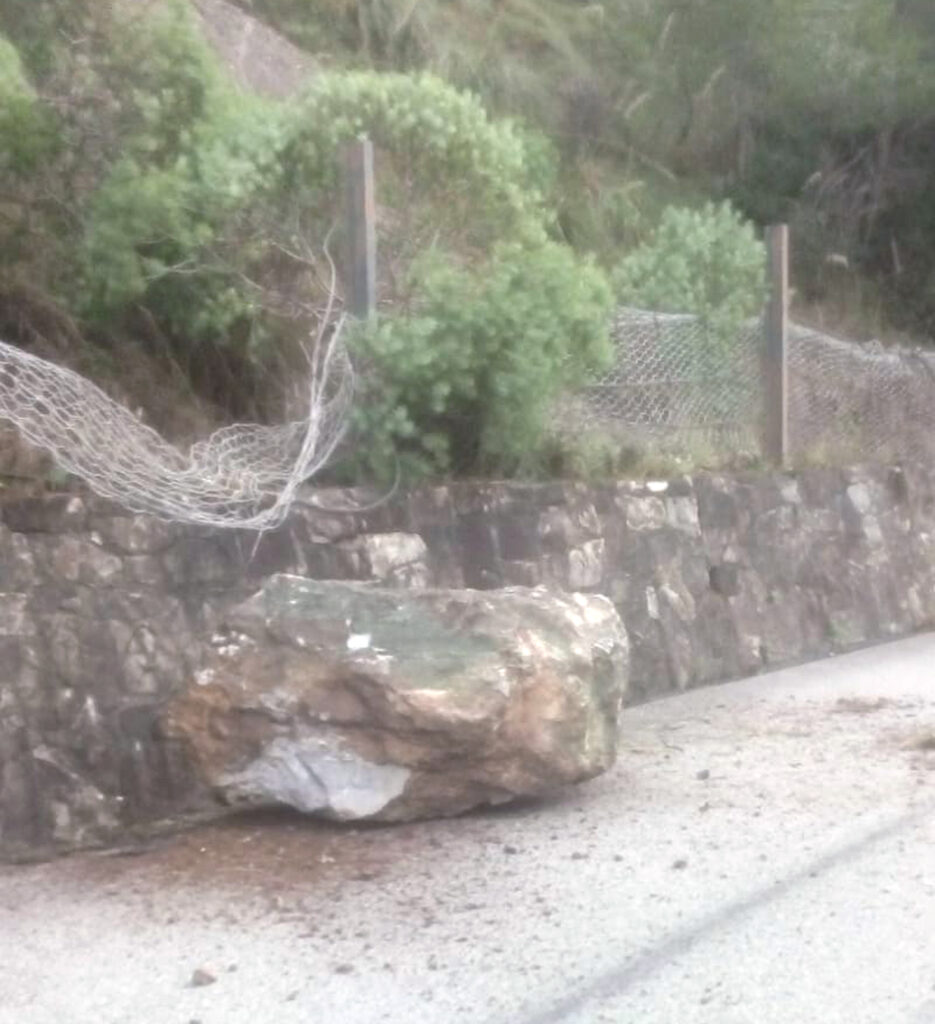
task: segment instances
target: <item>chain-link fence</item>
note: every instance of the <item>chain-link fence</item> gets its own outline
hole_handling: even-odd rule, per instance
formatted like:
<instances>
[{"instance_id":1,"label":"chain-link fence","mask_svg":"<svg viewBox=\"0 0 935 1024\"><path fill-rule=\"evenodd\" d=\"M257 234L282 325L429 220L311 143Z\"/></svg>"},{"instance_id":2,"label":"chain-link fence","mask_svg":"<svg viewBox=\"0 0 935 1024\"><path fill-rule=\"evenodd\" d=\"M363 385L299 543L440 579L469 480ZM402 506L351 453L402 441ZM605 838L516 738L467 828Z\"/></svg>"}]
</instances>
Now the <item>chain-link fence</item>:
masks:
<instances>
[{"instance_id":1,"label":"chain-link fence","mask_svg":"<svg viewBox=\"0 0 935 1024\"><path fill-rule=\"evenodd\" d=\"M909 460L935 457L935 353L914 349L885 348L878 343L859 345L791 324L787 344L789 381L788 398L790 455L793 461Z\"/></svg>"},{"instance_id":2,"label":"chain-link fence","mask_svg":"<svg viewBox=\"0 0 935 1024\"><path fill-rule=\"evenodd\" d=\"M707 327L700 317L666 314L630 309L619 309L612 330L615 352L614 365L602 376L569 401L565 420L579 430L611 434L623 443L671 451L692 450L701 445L732 451L749 450L758 446L757 432L762 413L760 357L764 326L754 321L730 337Z\"/></svg>"},{"instance_id":3,"label":"chain-link fence","mask_svg":"<svg viewBox=\"0 0 935 1024\"><path fill-rule=\"evenodd\" d=\"M174 520L208 525L265 529L282 522L301 484L325 464L342 435L352 397L353 371L337 331L327 339L322 333L309 348L306 418L275 426L240 424L220 429L182 453L88 381L69 370L0 342L0 421L13 425L24 440L51 454L60 467L80 477L97 492L135 510ZM766 407L763 364L766 341L765 317L733 330L718 329L693 316L672 316L622 308L614 322L615 362L605 375L566 400L556 417L565 436L579 440L595 434L616 449L677 456L682 464L710 465L761 456ZM851 462L865 460L916 460L935 457L935 353L854 344L793 324L787 330L789 461Z\"/></svg>"},{"instance_id":4,"label":"chain-link fence","mask_svg":"<svg viewBox=\"0 0 935 1024\"><path fill-rule=\"evenodd\" d=\"M764 408L763 355L766 342L765 319L754 320L731 332L717 331L698 317L619 309L614 324L615 363L609 371L566 402L561 415L567 432L600 433L640 450L721 459L761 455ZM905 459L935 454L935 354L852 343L791 323L787 341L788 377L789 453L792 461L851 461L863 459Z\"/></svg>"}]
</instances>

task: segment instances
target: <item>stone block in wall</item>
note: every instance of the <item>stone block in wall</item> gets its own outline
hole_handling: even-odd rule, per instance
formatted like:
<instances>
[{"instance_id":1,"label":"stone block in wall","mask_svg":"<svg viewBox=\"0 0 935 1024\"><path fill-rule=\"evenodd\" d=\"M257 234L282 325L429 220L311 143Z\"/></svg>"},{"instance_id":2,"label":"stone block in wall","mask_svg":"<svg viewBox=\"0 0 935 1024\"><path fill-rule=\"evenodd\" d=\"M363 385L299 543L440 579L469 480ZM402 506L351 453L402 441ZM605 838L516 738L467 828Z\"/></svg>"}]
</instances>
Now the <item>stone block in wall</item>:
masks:
<instances>
[{"instance_id":1,"label":"stone block in wall","mask_svg":"<svg viewBox=\"0 0 935 1024\"><path fill-rule=\"evenodd\" d=\"M726 562L711 566L709 572L710 588L716 593L724 597L736 597L740 592L739 566L735 563Z\"/></svg>"},{"instance_id":2,"label":"stone block in wall","mask_svg":"<svg viewBox=\"0 0 935 1024\"><path fill-rule=\"evenodd\" d=\"M4 526L0 524L0 587L6 590L28 590L35 586L38 570L32 546L26 536L12 533Z\"/></svg>"},{"instance_id":3,"label":"stone block in wall","mask_svg":"<svg viewBox=\"0 0 935 1024\"><path fill-rule=\"evenodd\" d=\"M846 492L847 498L850 504L857 514L862 516L868 514L872 509L874 504L870 489L866 482L855 482L846 487Z\"/></svg>"},{"instance_id":4,"label":"stone block in wall","mask_svg":"<svg viewBox=\"0 0 935 1024\"><path fill-rule=\"evenodd\" d=\"M503 575L497 534L495 525L491 518L482 511L474 511L460 514L457 521L457 540L459 552L459 560L462 566L465 587L477 589L494 589L503 585Z\"/></svg>"},{"instance_id":5,"label":"stone block in wall","mask_svg":"<svg viewBox=\"0 0 935 1024\"><path fill-rule=\"evenodd\" d=\"M446 486L425 486L405 496L405 520L406 528L413 531L428 528L449 531L454 527L456 520L456 511L450 488Z\"/></svg>"},{"instance_id":6,"label":"stone block in wall","mask_svg":"<svg viewBox=\"0 0 935 1024\"><path fill-rule=\"evenodd\" d=\"M909 474L903 466L897 466L889 469L887 473L886 484L891 505L911 507L912 489Z\"/></svg>"},{"instance_id":7,"label":"stone block in wall","mask_svg":"<svg viewBox=\"0 0 935 1024\"><path fill-rule=\"evenodd\" d=\"M660 529L667 524L668 519L665 501L661 498L656 496L627 496L621 500L627 526L631 531L640 532Z\"/></svg>"},{"instance_id":8,"label":"stone block in wall","mask_svg":"<svg viewBox=\"0 0 935 1024\"><path fill-rule=\"evenodd\" d=\"M736 600L726 600L711 589L696 600L696 614L693 624L693 655L694 685L701 685L755 672L762 667L761 639L758 633L744 634L738 631L735 610Z\"/></svg>"},{"instance_id":9,"label":"stone block in wall","mask_svg":"<svg viewBox=\"0 0 935 1024\"><path fill-rule=\"evenodd\" d=\"M163 566L172 588L181 591L205 588L235 588L251 575L251 555L255 538L248 538L229 531L212 532L205 530L192 529L181 535L178 540L162 557Z\"/></svg>"},{"instance_id":10,"label":"stone block in wall","mask_svg":"<svg viewBox=\"0 0 935 1024\"><path fill-rule=\"evenodd\" d=\"M518 561L504 560L501 565L505 585L512 586L537 587L543 582L541 564L536 561Z\"/></svg>"},{"instance_id":11,"label":"stone block in wall","mask_svg":"<svg viewBox=\"0 0 935 1024\"><path fill-rule=\"evenodd\" d=\"M568 554L567 588L573 590L589 590L599 587L603 580L605 569L605 551L606 547L604 539L596 539L571 549Z\"/></svg>"},{"instance_id":12,"label":"stone block in wall","mask_svg":"<svg viewBox=\"0 0 935 1024\"><path fill-rule=\"evenodd\" d=\"M46 803L43 782L37 778L37 766L29 754L25 728L6 728L0 720L0 854L4 859L33 854L48 843L50 831L46 822Z\"/></svg>"},{"instance_id":13,"label":"stone block in wall","mask_svg":"<svg viewBox=\"0 0 935 1024\"><path fill-rule=\"evenodd\" d=\"M458 517L481 514L490 519L503 508L511 504L509 489L503 484L483 481L471 482L465 481L451 486L450 493L454 513Z\"/></svg>"},{"instance_id":14,"label":"stone block in wall","mask_svg":"<svg viewBox=\"0 0 935 1024\"><path fill-rule=\"evenodd\" d=\"M693 632L696 615L696 602L682 575L682 561L677 558L656 566L653 585L646 589L647 614L658 623L657 642L662 644L669 673L669 685L681 691L694 682L695 676Z\"/></svg>"},{"instance_id":15,"label":"stone block in wall","mask_svg":"<svg viewBox=\"0 0 935 1024\"><path fill-rule=\"evenodd\" d=\"M912 629L920 630L935 628L935 587L921 587L914 585L909 587L903 599L903 609Z\"/></svg>"},{"instance_id":16,"label":"stone block in wall","mask_svg":"<svg viewBox=\"0 0 935 1024\"><path fill-rule=\"evenodd\" d=\"M498 542L497 547L499 558L513 562L530 562L538 559L542 552L542 541L540 517L539 511L534 508L521 508L500 513L496 518L495 526Z\"/></svg>"},{"instance_id":17,"label":"stone block in wall","mask_svg":"<svg viewBox=\"0 0 935 1024\"><path fill-rule=\"evenodd\" d=\"M86 502L79 496L70 494L57 494L48 496L24 498L4 502L0 509L3 524L14 533L27 534L59 534L84 530L87 525L89 513Z\"/></svg>"},{"instance_id":18,"label":"stone block in wall","mask_svg":"<svg viewBox=\"0 0 935 1024\"><path fill-rule=\"evenodd\" d=\"M91 586L106 586L115 584L121 577L123 565L120 557L105 550L95 536L88 537L70 534L45 539L36 549L44 561L44 568L51 578Z\"/></svg>"},{"instance_id":19,"label":"stone block in wall","mask_svg":"<svg viewBox=\"0 0 935 1024\"><path fill-rule=\"evenodd\" d=\"M123 573L128 585L141 585L147 587L168 589L168 579L161 558L151 555L138 555L136 556L126 556L123 560Z\"/></svg>"},{"instance_id":20,"label":"stone block in wall","mask_svg":"<svg viewBox=\"0 0 935 1024\"><path fill-rule=\"evenodd\" d=\"M122 555L159 555L170 549L176 541L179 531L177 527L152 517L140 515L120 515L116 516L94 516L91 521L93 533L102 547L109 551Z\"/></svg>"},{"instance_id":21,"label":"stone block in wall","mask_svg":"<svg viewBox=\"0 0 935 1024\"><path fill-rule=\"evenodd\" d=\"M429 583L433 586L458 588L465 585L463 560L459 542L458 519L450 488L445 485L421 489L408 496L405 501L405 518L401 529L419 535L425 543L427 550L427 566Z\"/></svg>"},{"instance_id":22,"label":"stone block in wall","mask_svg":"<svg viewBox=\"0 0 935 1024\"><path fill-rule=\"evenodd\" d=\"M28 613L29 595L24 593L0 593L0 637L11 637L34 636L36 632L36 624L34 620Z\"/></svg>"},{"instance_id":23,"label":"stone block in wall","mask_svg":"<svg viewBox=\"0 0 935 1024\"><path fill-rule=\"evenodd\" d=\"M698 507L699 523L702 530L735 531L741 527L740 515L735 494L726 480L713 475L701 474L696 478L695 485Z\"/></svg>"},{"instance_id":24,"label":"stone block in wall","mask_svg":"<svg viewBox=\"0 0 935 1024\"><path fill-rule=\"evenodd\" d=\"M542 547L546 551L563 552L592 540L602 539L602 525L594 504L589 501L575 506L566 505L546 507L539 516L538 533Z\"/></svg>"},{"instance_id":25,"label":"stone block in wall","mask_svg":"<svg viewBox=\"0 0 935 1024\"><path fill-rule=\"evenodd\" d=\"M851 480L847 471L841 468L820 466L811 468L798 474L797 479L803 505L809 508L838 510L845 490Z\"/></svg>"},{"instance_id":26,"label":"stone block in wall","mask_svg":"<svg viewBox=\"0 0 935 1024\"><path fill-rule=\"evenodd\" d=\"M9 477L19 480L46 480L55 467L54 460L47 452L28 443L13 426L4 423L0 428L0 476Z\"/></svg>"},{"instance_id":27,"label":"stone block in wall","mask_svg":"<svg viewBox=\"0 0 935 1024\"><path fill-rule=\"evenodd\" d=\"M414 587L424 587L428 584L427 551L425 543L419 535L406 533L389 533L365 535L339 544L339 558L347 567L347 578L361 580L373 580L385 584Z\"/></svg>"},{"instance_id":28,"label":"stone block in wall","mask_svg":"<svg viewBox=\"0 0 935 1024\"><path fill-rule=\"evenodd\" d=\"M781 499L786 505L795 506L802 503L802 497L800 492L798 480L794 477L790 476L779 476L777 480L777 485Z\"/></svg>"},{"instance_id":29,"label":"stone block in wall","mask_svg":"<svg viewBox=\"0 0 935 1024\"><path fill-rule=\"evenodd\" d=\"M699 536L701 531L697 502L694 495L668 496L665 500L667 525L691 536Z\"/></svg>"},{"instance_id":30,"label":"stone block in wall","mask_svg":"<svg viewBox=\"0 0 935 1024\"><path fill-rule=\"evenodd\" d=\"M316 508L302 507L296 509L291 516L291 526L295 531L301 524L303 538L308 544L328 544L352 538L362 532L362 525L353 515L326 511Z\"/></svg>"}]
</instances>

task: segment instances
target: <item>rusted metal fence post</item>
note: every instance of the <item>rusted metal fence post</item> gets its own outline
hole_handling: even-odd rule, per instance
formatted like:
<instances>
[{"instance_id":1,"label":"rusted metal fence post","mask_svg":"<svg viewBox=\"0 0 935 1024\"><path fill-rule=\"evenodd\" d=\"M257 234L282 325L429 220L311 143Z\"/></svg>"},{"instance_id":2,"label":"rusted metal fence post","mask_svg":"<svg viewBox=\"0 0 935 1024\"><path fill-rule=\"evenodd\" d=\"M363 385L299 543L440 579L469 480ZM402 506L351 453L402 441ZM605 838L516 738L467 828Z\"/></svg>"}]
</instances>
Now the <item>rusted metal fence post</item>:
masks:
<instances>
[{"instance_id":1,"label":"rusted metal fence post","mask_svg":"<svg viewBox=\"0 0 935 1024\"><path fill-rule=\"evenodd\" d=\"M787 463L789 451L787 339L788 335L789 275L789 232L787 224L768 226L766 233L770 291L766 317L766 336L763 357L764 426L764 455L772 463L780 467Z\"/></svg>"},{"instance_id":2,"label":"rusted metal fence post","mask_svg":"<svg viewBox=\"0 0 935 1024\"><path fill-rule=\"evenodd\" d=\"M347 310L355 317L365 320L374 317L376 306L376 239L373 146L369 139L361 138L347 144L344 151L344 160L347 243Z\"/></svg>"}]
</instances>

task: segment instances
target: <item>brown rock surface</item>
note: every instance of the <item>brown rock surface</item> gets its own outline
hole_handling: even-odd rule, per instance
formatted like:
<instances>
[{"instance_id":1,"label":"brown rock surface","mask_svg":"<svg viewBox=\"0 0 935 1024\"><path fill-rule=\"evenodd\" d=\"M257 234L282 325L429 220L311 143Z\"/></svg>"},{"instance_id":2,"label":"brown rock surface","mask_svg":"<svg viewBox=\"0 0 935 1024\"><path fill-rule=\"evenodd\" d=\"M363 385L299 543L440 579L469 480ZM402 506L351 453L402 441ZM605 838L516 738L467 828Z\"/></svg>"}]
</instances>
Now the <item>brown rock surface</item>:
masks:
<instances>
[{"instance_id":1,"label":"brown rock surface","mask_svg":"<svg viewBox=\"0 0 935 1024\"><path fill-rule=\"evenodd\" d=\"M187 691L172 701L166 719L168 732L185 739L206 779L223 800L237 806L285 805L339 819L401 820L456 813L477 805L542 793L598 775L612 764L616 753L617 717L626 683L627 641L617 613L607 598L517 588L498 592L380 589L365 585L277 575L261 591L227 616L227 630L216 634L210 655Z\"/></svg>"}]
</instances>

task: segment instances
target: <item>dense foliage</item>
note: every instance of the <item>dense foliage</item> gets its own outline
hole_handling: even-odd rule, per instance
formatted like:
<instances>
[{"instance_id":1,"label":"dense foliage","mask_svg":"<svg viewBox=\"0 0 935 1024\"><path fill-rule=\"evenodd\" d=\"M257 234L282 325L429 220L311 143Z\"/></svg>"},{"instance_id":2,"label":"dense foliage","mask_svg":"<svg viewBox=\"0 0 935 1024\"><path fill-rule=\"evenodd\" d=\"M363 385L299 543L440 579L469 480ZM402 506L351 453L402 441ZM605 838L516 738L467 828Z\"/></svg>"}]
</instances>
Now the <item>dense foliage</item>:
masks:
<instances>
[{"instance_id":1,"label":"dense foliage","mask_svg":"<svg viewBox=\"0 0 935 1024\"><path fill-rule=\"evenodd\" d=\"M40 54L33 72L41 83L68 82L68 103L43 107L67 157L42 168L43 187L32 194L26 165L7 169L21 227L33 242L38 230L57 239L43 283L60 310L102 338L143 329L155 351L166 352L191 387L233 416L290 414L290 393L267 385L289 379L297 334L307 333L329 301L331 253L325 246L340 218L342 144L366 133L377 147L380 168L382 312L378 330L360 334L358 356L368 364L357 445L371 456L357 463L379 471L398 448L408 471L511 471L537 446L546 401L569 375L605 357L610 294L602 271L549 237L550 152L546 141L506 120L491 119L478 99L425 72L411 75L357 71L321 73L304 94L285 104L248 97L235 92L181 0L148 11L87 14L84 52L21 51ZM22 109L18 120L35 115L36 101L13 46L5 46L9 85ZM28 256L6 245L3 252L13 276L37 276ZM85 120L92 101L99 110L93 122Z\"/></svg>"},{"instance_id":2,"label":"dense foliage","mask_svg":"<svg viewBox=\"0 0 935 1024\"><path fill-rule=\"evenodd\" d=\"M717 338L720 357L725 357L742 324L762 310L765 298L765 250L749 222L744 221L727 203L719 205L708 204L699 209L671 207L664 212L658 226L649 239L626 255L617 267L614 279L618 296L623 303L645 309L674 313L690 311L698 315L709 329L709 337Z\"/></svg>"},{"instance_id":3,"label":"dense foliage","mask_svg":"<svg viewBox=\"0 0 935 1024\"><path fill-rule=\"evenodd\" d=\"M37 162L51 142L49 126L34 92L24 74L19 54L8 41L0 37L0 139L5 140L0 155L0 173L13 173L21 175L33 170Z\"/></svg>"},{"instance_id":4,"label":"dense foliage","mask_svg":"<svg viewBox=\"0 0 935 1024\"><path fill-rule=\"evenodd\" d=\"M360 335L358 348L364 355L358 423L369 443L360 447L358 458L371 471L386 477L392 471L395 455L400 454L405 469L418 473L459 472L523 472L535 468L551 409L562 388L584 383L587 372L603 367L610 357L608 330L612 308L610 291L604 276L592 263L579 261L566 247L549 242L535 247L500 245L482 275L467 272L429 251L413 268L417 299L411 312L384 320Z\"/></svg>"},{"instance_id":5,"label":"dense foliage","mask_svg":"<svg viewBox=\"0 0 935 1024\"><path fill-rule=\"evenodd\" d=\"M290 395L271 384L290 377L291 342L317 320L327 299L332 257L341 257L339 162L342 143L366 131L378 147L381 318L355 337L359 357L368 369L357 437L369 470L383 471L398 454L409 468L433 472L520 472L536 459L549 401L559 386L605 358L609 273L623 302L701 313L726 345L734 324L757 309L762 290L762 249L749 222L791 221L798 295L824 312L837 303L854 324L870 312L924 340L935 335L935 19L930 0L607 0L235 0L314 55L321 69L302 96L275 102L238 91L198 27L190 0L100 3L96 0L1 0L0 5L0 331L9 339L91 352L101 372L124 363L132 338L183 388L227 418L288 413Z\"/></svg>"},{"instance_id":6,"label":"dense foliage","mask_svg":"<svg viewBox=\"0 0 935 1024\"><path fill-rule=\"evenodd\" d=\"M782 219L792 222L797 285L803 298L824 301L842 289L852 298L854 325L861 320L861 297L880 296L888 320L924 339L935 334L935 5L929 0L610 0L599 3L546 0L237 0L333 65L429 69L476 91L497 112L520 115L549 134L564 160L553 200L564 234L578 247L595 251L610 265L653 230L664 206L727 198L759 225ZM842 281L840 256L851 269Z\"/></svg>"}]
</instances>

